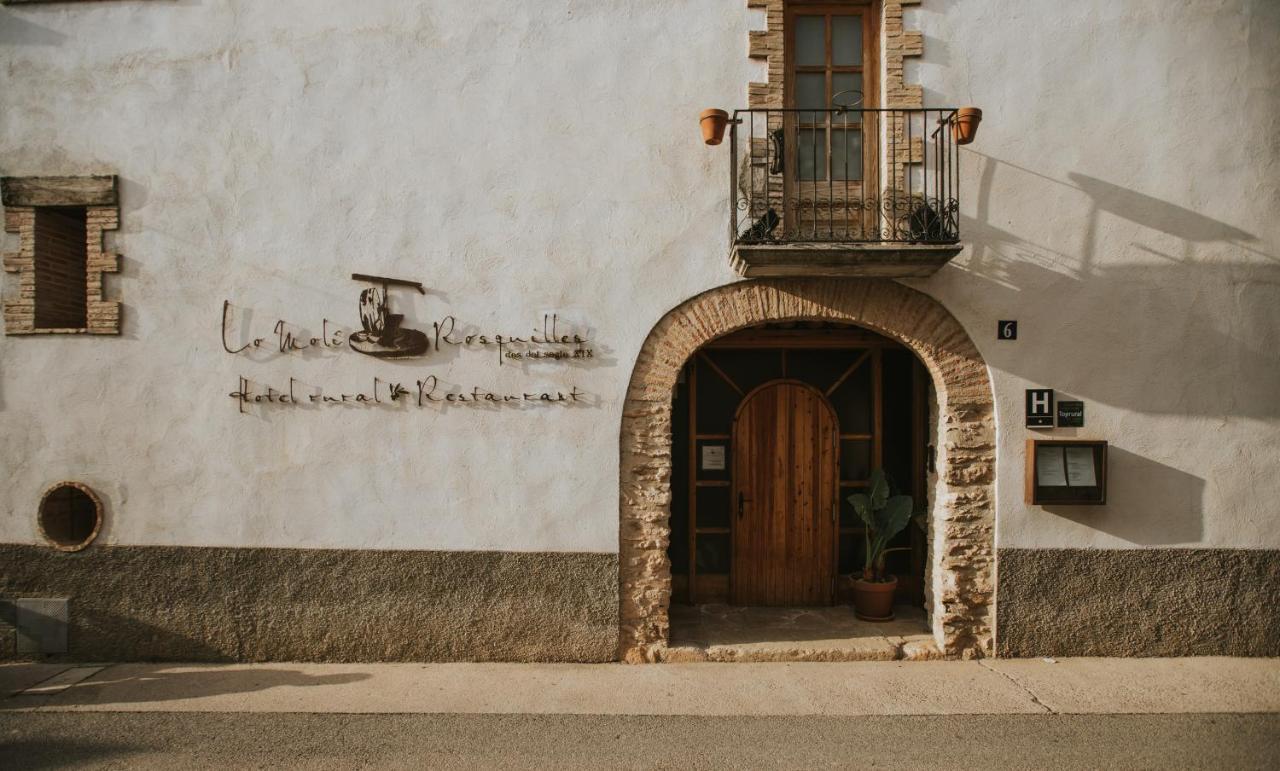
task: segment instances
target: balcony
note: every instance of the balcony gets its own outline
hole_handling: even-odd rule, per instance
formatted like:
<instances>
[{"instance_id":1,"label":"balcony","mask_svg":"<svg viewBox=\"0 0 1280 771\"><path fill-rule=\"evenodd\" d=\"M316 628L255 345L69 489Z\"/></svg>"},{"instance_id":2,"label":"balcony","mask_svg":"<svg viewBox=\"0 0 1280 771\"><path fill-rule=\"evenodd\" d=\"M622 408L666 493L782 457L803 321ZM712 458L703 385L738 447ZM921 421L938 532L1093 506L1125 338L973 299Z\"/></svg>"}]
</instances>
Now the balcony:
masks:
<instances>
[{"instance_id":1,"label":"balcony","mask_svg":"<svg viewBox=\"0 0 1280 771\"><path fill-rule=\"evenodd\" d=\"M737 109L729 122L731 266L741 276L920 277L932 275L960 252L957 139L972 140L972 135L956 134L956 108L898 109L839 108L826 110L766 109Z\"/></svg>"}]
</instances>

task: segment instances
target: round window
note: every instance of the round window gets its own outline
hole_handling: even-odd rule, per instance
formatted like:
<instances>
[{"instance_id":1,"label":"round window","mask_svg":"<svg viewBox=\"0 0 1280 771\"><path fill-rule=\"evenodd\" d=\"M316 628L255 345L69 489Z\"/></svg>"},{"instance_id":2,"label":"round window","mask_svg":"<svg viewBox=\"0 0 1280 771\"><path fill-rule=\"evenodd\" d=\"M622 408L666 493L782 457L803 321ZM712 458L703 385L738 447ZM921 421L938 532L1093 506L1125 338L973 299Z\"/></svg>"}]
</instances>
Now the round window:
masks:
<instances>
[{"instance_id":1,"label":"round window","mask_svg":"<svg viewBox=\"0 0 1280 771\"><path fill-rule=\"evenodd\" d=\"M56 548L63 551L78 551L88 546L98 534L102 520L102 508L99 499L90 488L75 482L61 482L47 490L40 501L38 516L39 527L45 538Z\"/></svg>"}]
</instances>

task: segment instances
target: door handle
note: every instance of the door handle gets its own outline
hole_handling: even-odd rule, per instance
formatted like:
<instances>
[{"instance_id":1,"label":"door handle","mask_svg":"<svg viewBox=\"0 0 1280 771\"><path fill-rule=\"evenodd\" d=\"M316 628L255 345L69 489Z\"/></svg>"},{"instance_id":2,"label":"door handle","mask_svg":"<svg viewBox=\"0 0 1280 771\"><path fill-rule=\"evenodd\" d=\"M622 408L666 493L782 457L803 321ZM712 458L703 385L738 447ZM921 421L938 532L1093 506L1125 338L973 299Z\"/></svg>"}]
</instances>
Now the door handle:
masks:
<instances>
[{"instance_id":1,"label":"door handle","mask_svg":"<svg viewBox=\"0 0 1280 771\"><path fill-rule=\"evenodd\" d=\"M744 494L740 491L738 494L738 519L742 519L744 515L744 508L746 499Z\"/></svg>"}]
</instances>

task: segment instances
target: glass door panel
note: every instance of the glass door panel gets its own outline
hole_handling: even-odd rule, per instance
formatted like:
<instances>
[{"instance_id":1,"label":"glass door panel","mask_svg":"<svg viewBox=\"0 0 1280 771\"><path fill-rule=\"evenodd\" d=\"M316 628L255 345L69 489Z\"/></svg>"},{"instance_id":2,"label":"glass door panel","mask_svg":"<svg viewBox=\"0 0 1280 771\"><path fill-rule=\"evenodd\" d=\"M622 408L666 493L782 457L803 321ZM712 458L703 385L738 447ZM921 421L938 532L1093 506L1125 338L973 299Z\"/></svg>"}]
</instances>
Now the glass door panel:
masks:
<instances>
[{"instance_id":1,"label":"glass door panel","mask_svg":"<svg viewBox=\"0 0 1280 771\"><path fill-rule=\"evenodd\" d=\"M787 106L796 111L788 116L784 132L785 168L793 170L784 180L785 229L792 237L831 240L861 240L871 233L863 203L865 178L875 170L872 149L865 140L875 129L874 114L861 111L871 106L869 73L874 72L873 47L868 42L867 18L858 11L837 13L799 8L790 17Z\"/></svg>"}]
</instances>

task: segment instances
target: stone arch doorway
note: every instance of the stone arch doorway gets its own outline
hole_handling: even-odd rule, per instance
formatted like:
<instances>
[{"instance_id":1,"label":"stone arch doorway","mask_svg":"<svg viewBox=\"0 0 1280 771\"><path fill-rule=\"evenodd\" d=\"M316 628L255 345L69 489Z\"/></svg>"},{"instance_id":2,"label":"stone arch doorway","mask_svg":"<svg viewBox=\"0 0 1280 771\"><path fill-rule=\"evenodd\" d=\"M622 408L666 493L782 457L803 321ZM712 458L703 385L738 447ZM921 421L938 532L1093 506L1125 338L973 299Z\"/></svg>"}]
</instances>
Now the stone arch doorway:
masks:
<instances>
[{"instance_id":1,"label":"stone arch doorway","mask_svg":"<svg viewBox=\"0 0 1280 771\"><path fill-rule=\"evenodd\" d=\"M931 626L940 648L952 657L981 657L992 652L995 583L994 506L995 441L993 396L984 361L962 326L939 302L920 292L888 280L766 279L730 284L698 295L665 314L651 331L639 353L628 388L621 427L620 488L620 659L631 662L656 661L668 642L672 580L666 552L669 539L672 395L681 366L706 342L746 327L780 321L830 321L861 326L905 344L923 362L933 382L938 407L937 479L930 516L930 561L933 604Z\"/></svg>"}]
</instances>

